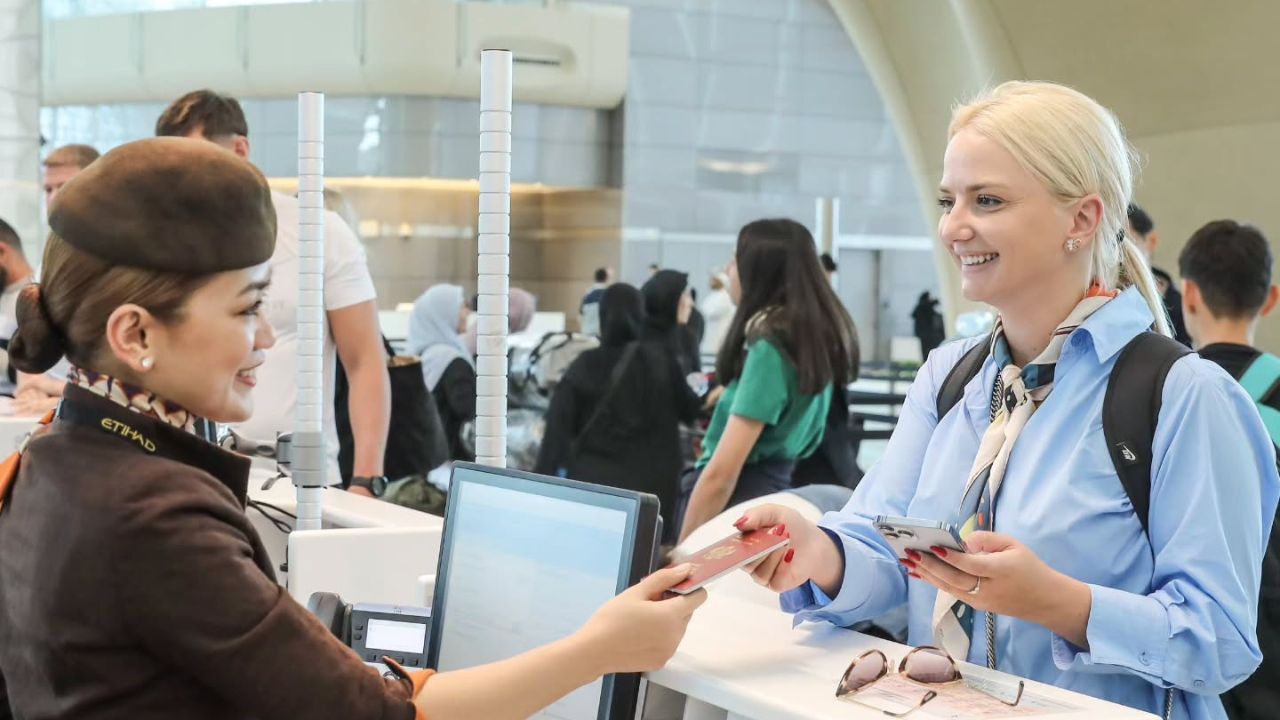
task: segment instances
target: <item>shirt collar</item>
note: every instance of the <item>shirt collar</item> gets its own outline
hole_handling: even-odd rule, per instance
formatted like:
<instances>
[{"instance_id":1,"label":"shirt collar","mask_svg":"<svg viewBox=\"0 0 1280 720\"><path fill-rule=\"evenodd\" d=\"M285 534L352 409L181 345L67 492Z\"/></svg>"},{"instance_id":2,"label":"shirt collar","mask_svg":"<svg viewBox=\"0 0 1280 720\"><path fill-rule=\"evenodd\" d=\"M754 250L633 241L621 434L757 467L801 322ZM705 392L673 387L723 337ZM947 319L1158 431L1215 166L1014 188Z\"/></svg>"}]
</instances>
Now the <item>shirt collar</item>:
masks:
<instances>
[{"instance_id":1,"label":"shirt collar","mask_svg":"<svg viewBox=\"0 0 1280 720\"><path fill-rule=\"evenodd\" d=\"M163 457L203 470L226 486L243 507L246 503L248 482L251 460L247 457L226 451L193 434L172 426L154 417L132 411L121 405L77 385L68 385L57 413L58 420L92 430L103 431L120 439L122 443L145 454Z\"/></svg>"},{"instance_id":2,"label":"shirt collar","mask_svg":"<svg viewBox=\"0 0 1280 720\"><path fill-rule=\"evenodd\" d=\"M1126 346L1130 340L1151 327L1155 319L1137 287L1130 287L1094 313L1074 332L1068 342L1072 345L1090 343L1100 363L1104 363ZM991 399L991 388L995 375L999 372L996 360L989 353L978 378L966 388L964 403L972 417L983 421L987 420ZM1063 353L1069 352L1069 347Z\"/></svg>"},{"instance_id":3,"label":"shirt collar","mask_svg":"<svg viewBox=\"0 0 1280 720\"><path fill-rule=\"evenodd\" d=\"M1126 346L1133 338L1149 329L1154 322L1154 316L1137 287L1133 286L1125 290L1089 317L1073 334L1090 338L1097 360L1104 363Z\"/></svg>"}]
</instances>

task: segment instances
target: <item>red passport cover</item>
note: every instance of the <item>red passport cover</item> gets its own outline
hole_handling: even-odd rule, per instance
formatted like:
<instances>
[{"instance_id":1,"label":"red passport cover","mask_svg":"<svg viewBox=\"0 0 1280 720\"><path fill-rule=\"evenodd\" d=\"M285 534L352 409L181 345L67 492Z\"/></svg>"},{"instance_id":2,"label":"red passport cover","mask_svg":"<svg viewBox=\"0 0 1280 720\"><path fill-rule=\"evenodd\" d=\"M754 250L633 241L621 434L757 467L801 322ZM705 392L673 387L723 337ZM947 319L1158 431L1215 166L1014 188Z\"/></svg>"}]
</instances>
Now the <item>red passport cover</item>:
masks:
<instances>
[{"instance_id":1,"label":"red passport cover","mask_svg":"<svg viewBox=\"0 0 1280 720\"><path fill-rule=\"evenodd\" d=\"M756 530L745 533L737 533L686 557L674 565L690 563L694 566L689 578L669 589L672 593L683 594L690 593L708 583L789 543L789 538L778 536L763 530Z\"/></svg>"}]
</instances>

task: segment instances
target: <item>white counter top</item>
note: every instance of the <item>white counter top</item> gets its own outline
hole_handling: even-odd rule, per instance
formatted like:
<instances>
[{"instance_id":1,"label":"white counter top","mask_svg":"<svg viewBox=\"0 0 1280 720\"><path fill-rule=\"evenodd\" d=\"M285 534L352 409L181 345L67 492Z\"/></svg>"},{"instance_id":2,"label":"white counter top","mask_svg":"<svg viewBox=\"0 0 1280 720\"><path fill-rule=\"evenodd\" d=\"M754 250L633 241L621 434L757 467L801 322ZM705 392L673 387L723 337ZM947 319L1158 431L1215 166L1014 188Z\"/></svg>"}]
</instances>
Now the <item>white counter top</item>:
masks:
<instances>
[{"instance_id":1,"label":"white counter top","mask_svg":"<svg viewBox=\"0 0 1280 720\"><path fill-rule=\"evenodd\" d=\"M872 648L882 650L895 665L910 648L826 624L806 624L793 629L791 615L736 596L734 592L713 584L707 603L697 612L675 657L663 670L647 674L651 682L690 697L685 717L709 717L706 706L727 711L729 718L780 720L884 719L886 715L869 707L835 699L834 692L838 679L854 658ZM1077 712L1025 715L1063 720L1154 720L1154 715L1027 680L1024 699L1033 695L1079 707ZM987 679L1013 691L1018 678L964 663L960 669L968 677ZM910 716L924 720L934 717L926 706Z\"/></svg>"}]
</instances>

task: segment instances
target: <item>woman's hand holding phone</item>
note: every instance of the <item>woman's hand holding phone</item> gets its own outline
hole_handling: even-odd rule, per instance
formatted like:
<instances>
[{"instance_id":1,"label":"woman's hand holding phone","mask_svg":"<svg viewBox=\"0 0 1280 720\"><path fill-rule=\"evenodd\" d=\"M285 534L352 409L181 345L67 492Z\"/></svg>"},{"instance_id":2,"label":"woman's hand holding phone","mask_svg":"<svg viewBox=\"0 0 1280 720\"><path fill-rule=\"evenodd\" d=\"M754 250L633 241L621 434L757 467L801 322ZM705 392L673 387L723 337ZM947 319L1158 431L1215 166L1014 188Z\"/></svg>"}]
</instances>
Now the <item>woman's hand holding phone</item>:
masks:
<instances>
[{"instance_id":1,"label":"woman's hand holding phone","mask_svg":"<svg viewBox=\"0 0 1280 720\"><path fill-rule=\"evenodd\" d=\"M937 547L930 552L909 551L909 559L903 562L912 576L950 594L976 609L1017 618L1043 626L1081 648L1088 648L1086 632L1092 596L1089 586L1055 570L1043 562L1030 548L1008 535L989 532L974 532L964 539L968 553L960 553Z\"/></svg>"}]
</instances>

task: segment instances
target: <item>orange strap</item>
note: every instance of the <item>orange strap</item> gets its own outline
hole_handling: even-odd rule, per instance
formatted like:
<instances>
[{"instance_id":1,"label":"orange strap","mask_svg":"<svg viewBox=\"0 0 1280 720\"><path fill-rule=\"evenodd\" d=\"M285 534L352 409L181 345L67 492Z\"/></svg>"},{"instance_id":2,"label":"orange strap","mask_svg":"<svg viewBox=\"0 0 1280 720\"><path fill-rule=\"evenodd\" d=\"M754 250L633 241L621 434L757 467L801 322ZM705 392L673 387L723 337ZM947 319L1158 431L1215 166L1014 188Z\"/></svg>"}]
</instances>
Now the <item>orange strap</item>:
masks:
<instances>
[{"instance_id":1,"label":"orange strap","mask_svg":"<svg viewBox=\"0 0 1280 720\"><path fill-rule=\"evenodd\" d=\"M0 463L0 510L2 510L18 473L22 454L26 446L25 439L22 446ZM55 411L50 411L39 421L38 426L50 425L55 415Z\"/></svg>"},{"instance_id":2,"label":"orange strap","mask_svg":"<svg viewBox=\"0 0 1280 720\"><path fill-rule=\"evenodd\" d=\"M430 677L435 674L435 670L423 670L411 672L390 657L384 656L380 659L399 679L407 685L410 690L410 699L415 700L422 691ZM415 704L415 720L427 720L424 711Z\"/></svg>"}]
</instances>

